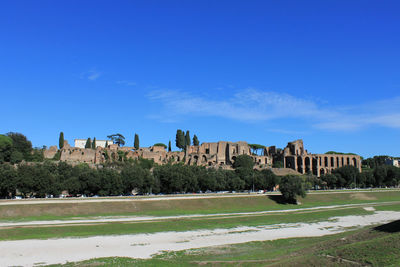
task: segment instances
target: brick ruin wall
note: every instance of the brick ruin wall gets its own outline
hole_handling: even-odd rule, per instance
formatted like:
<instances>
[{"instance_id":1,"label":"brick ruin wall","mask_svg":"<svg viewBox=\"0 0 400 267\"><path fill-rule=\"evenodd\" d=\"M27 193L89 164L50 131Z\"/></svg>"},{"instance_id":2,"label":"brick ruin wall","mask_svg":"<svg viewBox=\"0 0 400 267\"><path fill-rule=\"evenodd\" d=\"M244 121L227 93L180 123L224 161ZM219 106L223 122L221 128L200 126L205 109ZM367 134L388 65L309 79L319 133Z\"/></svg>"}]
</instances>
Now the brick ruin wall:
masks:
<instances>
[{"instance_id":1,"label":"brick ruin wall","mask_svg":"<svg viewBox=\"0 0 400 267\"><path fill-rule=\"evenodd\" d=\"M354 166L361 171L361 159L359 155L318 154L310 154L304 149L303 140L297 140L289 143L283 151L277 151L275 147L266 147L261 155L256 155L252 153L249 145L245 141L233 142L227 142L223 141L212 143L203 143L199 146L188 146L185 152L167 152L165 148L160 146L144 147L137 150L133 147L120 147L115 144L109 145L108 148L97 147L96 149L89 149L70 147L66 141L63 148L60 151L60 160L72 163L102 164L113 161L135 159L141 158L153 160L156 164L177 163L181 162L188 165L212 167L227 169L231 169L236 157L240 155L248 155L253 158L255 165L255 169L272 168L273 156L279 153L283 154L284 168L288 168L296 171L301 174L311 173L319 177L324 174L330 173L333 169L348 165ZM53 146L44 152L45 158L53 158L58 151L56 146Z\"/></svg>"}]
</instances>

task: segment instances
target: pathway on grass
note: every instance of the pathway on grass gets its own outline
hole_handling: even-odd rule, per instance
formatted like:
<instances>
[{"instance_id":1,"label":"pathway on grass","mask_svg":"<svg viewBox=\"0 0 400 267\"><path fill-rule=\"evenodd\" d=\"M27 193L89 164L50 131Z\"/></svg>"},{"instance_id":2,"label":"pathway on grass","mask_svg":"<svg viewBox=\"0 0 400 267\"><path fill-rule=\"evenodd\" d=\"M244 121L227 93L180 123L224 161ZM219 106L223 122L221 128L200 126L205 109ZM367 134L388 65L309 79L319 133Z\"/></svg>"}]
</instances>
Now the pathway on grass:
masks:
<instances>
[{"instance_id":1,"label":"pathway on grass","mask_svg":"<svg viewBox=\"0 0 400 267\"><path fill-rule=\"evenodd\" d=\"M199 218L218 217L241 216L252 216L268 214L285 213L292 213L308 211L313 211L337 209L380 205L395 204L400 204L400 201L392 201L388 202L377 202L354 204L333 205L327 206L321 206L306 208L275 210L248 212L221 213L209 214L195 214L187 215L165 216L123 216L97 217L85 219L58 220L13 222L8 222L0 223L0 228L8 228L28 226L30 227L34 226L57 225L65 225L72 224L70 225L89 224L102 223L125 222L139 222L148 221L146 222L165 220L182 219Z\"/></svg>"},{"instance_id":2,"label":"pathway on grass","mask_svg":"<svg viewBox=\"0 0 400 267\"><path fill-rule=\"evenodd\" d=\"M280 192L267 192L269 193L261 194L252 193L250 194L239 193L233 194L216 194L208 195L204 194L192 195L179 195L157 196L148 196L126 197L110 197L88 198L76 198L54 199L22 199L4 200L0 200L0 206L17 205L25 205L48 204L73 203L82 203L111 202L119 202L142 201L153 201L174 200L197 199L227 198L246 197L261 197L271 195L280 195ZM388 192L400 192L400 189L384 189L380 190L378 189L376 190L351 190L329 191L312 191L307 194L334 194L365 193Z\"/></svg>"},{"instance_id":3,"label":"pathway on grass","mask_svg":"<svg viewBox=\"0 0 400 267\"><path fill-rule=\"evenodd\" d=\"M117 236L100 236L84 238L69 238L42 240L30 240L4 241L0 242L0 266L32 266L36 264L48 264L65 263L69 261L79 261L101 257L117 257L150 258L152 254L159 253L166 250L171 251L176 251L197 248L248 242L253 241L260 241L299 237L311 237L320 236L342 232L355 227L361 227L376 224L381 224L400 219L400 212L392 211L378 211L373 214L367 215L333 217L326 221L314 223L290 223L253 227L239 227L228 229L222 229L176 232L162 232L150 234L123 235Z\"/></svg>"}]
</instances>

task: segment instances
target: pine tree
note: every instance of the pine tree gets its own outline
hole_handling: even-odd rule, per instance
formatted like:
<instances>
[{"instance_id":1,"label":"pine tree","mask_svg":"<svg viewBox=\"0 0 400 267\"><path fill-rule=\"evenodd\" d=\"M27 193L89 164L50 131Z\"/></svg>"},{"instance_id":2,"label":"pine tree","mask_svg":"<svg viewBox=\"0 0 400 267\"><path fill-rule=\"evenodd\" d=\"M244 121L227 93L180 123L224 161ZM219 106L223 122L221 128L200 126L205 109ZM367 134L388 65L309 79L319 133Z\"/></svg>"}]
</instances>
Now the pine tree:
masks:
<instances>
[{"instance_id":1,"label":"pine tree","mask_svg":"<svg viewBox=\"0 0 400 267\"><path fill-rule=\"evenodd\" d=\"M185 145L184 149L186 149L186 147L191 145L191 140L189 130L186 131L185 141Z\"/></svg>"},{"instance_id":2,"label":"pine tree","mask_svg":"<svg viewBox=\"0 0 400 267\"><path fill-rule=\"evenodd\" d=\"M168 152L171 152L171 142L169 139L168 148Z\"/></svg>"},{"instance_id":3,"label":"pine tree","mask_svg":"<svg viewBox=\"0 0 400 267\"><path fill-rule=\"evenodd\" d=\"M134 142L134 146L136 150L139 150L139 138L138 134L135 133Z\"/></svg>"},{"instance_id":4,"label":"pine tree","mask_svg":"<svg viewBox=\"0 0 400 267\"><path fill-rule=\"evenodd\" d=\"M195 146L199 146L199 141L196 135L194 135L193 138L193 145Z\"/></svg>"},{"instance_id":5,"label":"pine tree","mask_svg":"<svg viewBox=\"0 0 400 267\"><path fill-rule=\"evenodd\" d=\"M59 141L59 148L62 149L64 145L64 133L62 132L60 132Z\"/></svg>"},{"instance_id":6,"label":"pine tree","mask_svg":"<svg viewBox=\"0 0 400 267\"><path fill-rule=\"evenodd\" d=\"M88 138L86 144L85 143L85 148L91 148L91 138Z\"/></svg>"},{"instance_id":7,"label":"pine tree","mask_svg":"<svg viewBox=\"0 0 400 267\"><path fill-rule=\"evenodd\" d=\"M96 149L96 139L95 136L91 145L92 150L93 149Z\"/></svg>"}]
</instances>

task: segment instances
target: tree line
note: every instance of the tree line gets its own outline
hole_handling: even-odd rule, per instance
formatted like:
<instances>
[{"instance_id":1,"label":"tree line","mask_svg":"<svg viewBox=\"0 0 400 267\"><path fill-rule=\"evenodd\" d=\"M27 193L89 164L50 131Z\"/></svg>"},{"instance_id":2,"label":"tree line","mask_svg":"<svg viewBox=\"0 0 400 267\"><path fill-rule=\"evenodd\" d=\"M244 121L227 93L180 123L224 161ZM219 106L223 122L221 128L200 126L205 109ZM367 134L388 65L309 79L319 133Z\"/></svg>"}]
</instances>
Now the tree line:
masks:
<instances>
[{"instance_id":1,"label":"tree line","mask_svg":"<svg viewBox=\"0 0 400 267\"><path fill-rule=\"evenodd\" d=\"M394 166L386 165L378 165L374 168L365 169L361 172L353 166L346 166L332 170L332 173L321 176L321 187L326 188L332 189L339 188L353 188L388 187L398 187L400 184L400 168Z\"/></svg>"},{"instance_id":2,"label":"tree line","mask_svg":"<svg viewBox=\"0 0 400 267\"><path fill-rule=\"evenodd\" d=\"M46 161L41 163L12 165L8 164L0 164L0 198L14 197L17 191L24 197L44 197L50 195L59 195L65 190L73 196L84 195L91 196L95 195L104 196L131 195L133 190L140 194L152 194L191 193L213 191L229 191L258 190L265 189L272 190L279 181L279 177L275 176L270 170L255 171L244 167L239 167L235 170L225 170L178 164L154 165L153 161L142 159L132 162L115 164L98 168L91 168L86 164L73 166L64 162L57 162Z\"/></svg>"}]
</instances>

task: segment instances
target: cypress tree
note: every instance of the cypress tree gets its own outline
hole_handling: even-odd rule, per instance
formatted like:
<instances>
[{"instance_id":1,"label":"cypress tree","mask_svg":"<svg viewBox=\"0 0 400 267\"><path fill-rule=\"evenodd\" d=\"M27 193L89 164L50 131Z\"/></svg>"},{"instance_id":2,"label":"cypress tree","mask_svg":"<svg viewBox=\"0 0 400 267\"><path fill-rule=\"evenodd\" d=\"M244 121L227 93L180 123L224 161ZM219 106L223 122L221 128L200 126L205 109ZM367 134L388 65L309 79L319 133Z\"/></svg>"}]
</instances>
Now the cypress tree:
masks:
<instances>
[{"instance_id":1,"label":"cypress tree","mask_svg":"<svg viewBox=\"0 0 400 267\"><path fill-rule=\"evenodd\" d=\"M196 135L194 135L193 138L193 145L195 146L199 146L199 141Z\"/></svg>"},{"instance_id":2,"label":"cypress tree","mask_svg":"<svg viewBox=\"0 0 400 267\"><path fill-rule=\"evenodd\" d=\"M91 145L92 149L96 149L96 139L95 136Z\"/></svg>"},{"instance_id":3,"label":"cypress tree","mask_svg":"<svg viewBox=\"0 0 400 267\"><path fill-rule=\"evenodd\" d=\"M176 138L176 147L177 147L181 149L183 149L185 146L185 136L182 130L178 129L177 131Z\"/></svg>"},{"instance_id":4,"label":"cypress tree","mask_svg":"<svg viewBox=\"0 0 400 267\"><path fill-rule=\"evenodd\" d=\"M135 133L134 142L134 146L137 151L139 148L139 138L138 134Z\"/></svg>"},{"instance_id":5,"label":"cypress tree","mask_svg":"<svg viewBox=\"0 0 400 267\"><path fill-rule=\"evenodd\" d=\"M91 148L91 138L88 138L86 144L85 143L85 148Z\"/></svg>"},{"instance_id":6,"label":"cypress tree","mask_svg":"<svg viewBox=\"0 0 400 267\"><path fill-rule=\"evenodd\" d=\"M185 141L185 145L184 149L186 149L186 147L191 145L191 140L189 130L186 131Z\"/></svg>"},{"instance_id":7,"label":"cypress tree","mask_svg":"<svg viewBox=\"0 0 400 267\"><path fill-rule=\"evenodd\" d=\"M169 139L168 148L168 152L171 152L171 142Z\"/></svg>"},{"instance_id":8,"label":"cypress tree","mask_svg":"<svg viewBox=\"0 0 400 267\"><path fill-rule=\"evenodd\" d=\"M59 141L59 148L62 149L64 145L64 133L62 132L60 132Z\"/></svg>"}]
</instances>

